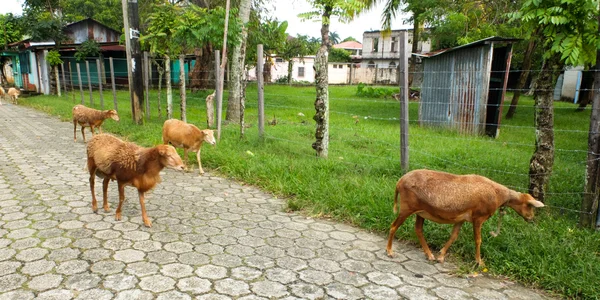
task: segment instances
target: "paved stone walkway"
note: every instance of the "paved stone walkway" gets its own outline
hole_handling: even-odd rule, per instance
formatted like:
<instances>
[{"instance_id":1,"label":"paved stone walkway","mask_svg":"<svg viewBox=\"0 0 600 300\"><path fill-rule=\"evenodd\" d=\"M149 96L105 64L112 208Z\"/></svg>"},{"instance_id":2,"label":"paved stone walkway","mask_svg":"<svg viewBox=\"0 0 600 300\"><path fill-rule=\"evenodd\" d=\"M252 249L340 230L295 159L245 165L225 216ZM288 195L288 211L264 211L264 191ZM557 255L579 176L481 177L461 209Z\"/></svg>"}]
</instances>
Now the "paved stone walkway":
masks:
<instances>
[{"instance_id":1,"label":"paved stone walkway","mask_svg":"<svg viewBox=\"0 0 600 300\"><path fill-rule=\"evenodd\" d=\"M385 254L385 237L345 225L283 212L283 202L264 192L208 173L204 176L167 170L163 173L163 181L147 198L148 213L154 225L149 229L142 225L136 191L127 187L122 222L113 220L117 199L116 183L111 183L109 190L111 213L92 214L88 176L85 170L85 148L79 134L77 144L72 141L73 125L30 109L6 104L0 107L0 299L276 299L477 299L542 299L539 294L514 283L483 277L469 279L451 275L446 265L428 263L420 249L410 246L395 244L397 258L389 259Z\"/></svg>"}]
</instances>

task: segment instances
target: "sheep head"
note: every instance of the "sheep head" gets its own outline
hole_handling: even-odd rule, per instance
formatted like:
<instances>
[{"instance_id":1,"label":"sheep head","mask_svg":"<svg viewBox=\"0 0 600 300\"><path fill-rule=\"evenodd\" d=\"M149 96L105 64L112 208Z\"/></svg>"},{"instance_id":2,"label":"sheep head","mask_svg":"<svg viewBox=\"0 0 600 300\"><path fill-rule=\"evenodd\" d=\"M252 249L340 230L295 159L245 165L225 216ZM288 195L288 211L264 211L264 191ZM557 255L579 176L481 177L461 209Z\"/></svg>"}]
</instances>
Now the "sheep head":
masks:
<instances>
[{"instance_id":1,"label":"sheep head","mask_svg":"<svg viewBox=\"0 0 600 300\"><path fill-rule=\"evenodd\" d=\"M108 110L107 112L107 116L112 119L116 121L119 121L119 117L117 111L115 110Z\"/></svg>"},{"instance_id":2,"label":"sheep head","mask_svg":"<svg viewBox=\"0 0 600 300\"><path fill-rule=\"evenodd\" d=\"M208 143L212 145L216 145L216 141L214 135L214 131L209 129L204 129L206 130L202 130L204 137L203 141Z\"/></svg>"},{"instance_id":3,"label":"sheep head","mask_svg":"<svg viewBox=\"0 0 600 300\"><path fill-rule=\"evenodd\" d=\"M184 170L185 166L181 158L178 154L173 146L167 145L157 145L158 151L160 157L160 161L162 165L168 168L178 170Z\"/></svg>"},{"instance_id":4,"label":"sheep head","mask_svg":"<svg viewBox=\"0 0 600 300\"><path fill-rule=\"evenodd\" d=\"M529 222L533 221L534 215L534 208L540 208L546 206L541 202L534 199L530 194L524 193L520 193L518 197L509 200L508 205L513 209L527 221Z\"/></svg>"}]
</instances>

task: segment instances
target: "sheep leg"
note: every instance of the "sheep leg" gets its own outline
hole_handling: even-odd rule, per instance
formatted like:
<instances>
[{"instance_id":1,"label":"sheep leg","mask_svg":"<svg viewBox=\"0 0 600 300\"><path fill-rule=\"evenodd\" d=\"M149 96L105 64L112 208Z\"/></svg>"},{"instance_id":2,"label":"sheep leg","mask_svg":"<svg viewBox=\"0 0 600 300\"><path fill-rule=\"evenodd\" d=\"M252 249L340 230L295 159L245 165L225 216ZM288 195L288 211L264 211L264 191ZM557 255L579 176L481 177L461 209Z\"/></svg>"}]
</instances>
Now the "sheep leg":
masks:
<instances>
[{"instance_id":1,"label":"sheep leg","mask_svg":"<svg viewBox=\"0 0 600 300\"><path fill-rule=\"evenodd\" d=\"M110 177L109 176L105 176L103 180L103 208L105 212L107 212L109 211L109 207L107 197L108 186L110 179Z\"/></svg>"},{"instance_id":2,"label":"sheep leg","mask_svg":"<svg viewBox=\"0 0 600 300\"><path fill-rule=\"evenodd\" d=\"M98 129L101 135L103 132L100 126L99 125Z\"/></svg>"},{"instance_id":3,"label":"sheep leg","mask_svg":"<svg viewBox=\"0 0 600 300\"><path fill-rule=\"evenodd\" d=\"M438 256L438 260L441 264L442 263L444 262L447 251L455 240L456 240L458 236L463 223L461 222L462 223L458 223L454 224L453 230L449 239L444 246L440 251L440 255Z\"/></svg>"},{"instance_id":4,"label":"sheep leg","mask_svg":"<svg viewBox=\"0 0 600 300\"><path fill-rule=\"evenodd\" d=\"M77 121L75 120L73 120L74 130L74 142L76 142L76 133Z\"/></svg>"},{"instance_id":5,"label":"sheep leg","mask_svg":"<svg viewBox=\"0 0 600 300\"><path fill-rule=\"evenodd\" d=\"M142 214L142 218L143 222L146 227L152 227L152 223L148 218L146 210L145 205L144 193L140 192L139 193L139 198Z\"/></svg>"},{"instance_id":6,"label":"sheep leg","mask_svg":"<svg viewBox=\"0 0 600 300\"><path fill-rule=\"evenodd\" d=\"M184 154L185 164L184 162L185 166L185 170L187 171L189 170L188 165L188 149L186 148L184 148Z\"/></svg>"},{"instance_id":7,"label":"sheep leg","mask_svg":"<svg viewBox=\"0 0 600 300\"><path fill-rule=\"evenodd\" d=\"M82 125L81 127L81 131L84 143L86 142L86 140L84 130L85 127Z\"/></svg>"},{"instance_id":8,"label":"sheep leg","mask_svg":"<svg viewBox=\"0 0 600 300\"><path fill-rule=\"evenodd\" d=\"M428 246L423 234L423 230L424 218L418 215L416 217L415 227L415 231L422 248L429 260L435 260L435 258L430 249Z\"/></svg>"},{"instance_id":9,"label":"sheep leg","mask_svg":"<svg viewBox=\"0 0 600 300\"><path fill-rule=\"evenodd\" d=\"M122 217L121 213L122 211L122 205L124 201L125 198L124 193L125 183L118 181L119 201L119 203L116 211L115 220L120 221Z\"/></svg>"},{"instance_id":10,"label":"sheep leg","mask_svg":"<svg viewBox=\"0 0 600 300\"><path fill-rule=\"evenodd\" d=\"M402 209L402 207L400 213L398 216L391 226L386 250L389 257L393 257L393 254L392 245L395 234L398 228L403 224L407 217L411 215L413 213L407 209Z\"/></svg>"},{"instance_id":11,"label":"sheep leg","mask_svg":"<svg viewBox=\"0 0 600 300\"><path fill-rule=\"evenodd\" d=\"M199 175L203 175L204 173L201 163L201 156L200 158L201 152L201 148L199 148L197 152L196 157L198 162L199 170Z\"/></svg>"},{"instance_id":12,"label":"sheep leg","mask_svg":"<svg viewBox=\"0 0 600 300\"><path fill-rule=\"evenodd\" d=\"M95 134L95 129L93 125L90 125L90 129L92 136L92 138Z\"/></svg>"},{"instance_id":13,"label":"sheep leg","mask_svg":"<svg viewBox=\"0 0 600 300\"><path fill-rule=\"evenodd\" d=\"M94 166L90 166L90 160L88 157L88 169L90 173L90 176L89 180L92 198L92 209L95 214L98 210L97 205L97 201L95 193L95 173L96 169Z\"/></svg>"},{"instance_id":14,"label":"sheep leg","mask_svg":"<svg viewBox=\"0 0 600 300\"><path fill-rule=\"evenodd\" d=\"M476 247L476 251L475 255L476 257L476 261L481 268L485 265L482 259L481 258L480 252L481 240L481 229L483 222L484 221L478 220L473 220L474 239L475 241Z\"/></svg>"}]
</instances>

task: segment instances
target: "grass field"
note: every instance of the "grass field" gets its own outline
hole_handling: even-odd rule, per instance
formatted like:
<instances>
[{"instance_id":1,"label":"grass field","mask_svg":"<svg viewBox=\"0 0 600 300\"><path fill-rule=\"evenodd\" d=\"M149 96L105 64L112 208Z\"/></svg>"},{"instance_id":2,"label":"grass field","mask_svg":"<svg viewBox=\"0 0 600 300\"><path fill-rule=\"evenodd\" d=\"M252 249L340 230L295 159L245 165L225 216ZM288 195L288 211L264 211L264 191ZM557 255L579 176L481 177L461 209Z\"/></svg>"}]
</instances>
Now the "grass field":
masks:
<instances>
[{"instance_id":1,"label":"grass field","mask_svg":"<svg viewBox=\"0 0 600 300\"><path fill-rule=\"evenodd\" d=\"M314 141L314 87L266 86L265 91L266 115L267 121L277 120L276 125L266 125L266 139L261 143L257 135L256 86L249 85L247 92L246 115L246 135L241 139L239 125L224 124L221 140L216 147L206 146L201 153L204 168L262 188L285 198L290 210L300 210L309 215L331 218L385 234L395 216L392 211L392 200L395 183L402 175L399 160L399 104L394 100L355 97L356 86L330 86L330 146L328 159L317 159L311 145ZM555 103L556 157L549 191L548 208L540 209L535 224L526 223L512 209L503 219L502 232L497 238L491 237L488 232L495 229L496 216L492 217L483 227L482 256L491 273L505 275L522 282L572 298L600 299L600 236L595 232L577 227L578 213L583 191L590 110L576 113L574 104ZM500 135L497 139L464 135L451 131L418 126L418 103L410 102L410 169L427 168L462 174L475 173L485 176L520 191L527 191L529 159L534 150L533 101L523 96L516 116L513 120L503 120ZM128 93L118 92L121 122L106 121L104 129L146 146L160 143L164 115L165 97L163 92L163 117L157 115L157 94L154 90L151 94L152 116L142 127L132 124ZM70 120L72 106L80 101L78 92L74 101L71 94L62 97L44 96L24 98L21 103ZM468 223L449 253L458 260L467 272L475 270L472 228ZM188 95L187 121L206 128L205 93ZM426 222L425 235L433 249L440 249L450 235L451 226ZM397 238L417 243L414 233L414 216L398 230ZM177 101L174 105L174 117L179 119L179 105ZM112 108L112 96L105 92L108 101L107 108ZM95 94L96 108L99 100ZM85 100L89 105L89 96Z\"/></svg>"}]
</instances>

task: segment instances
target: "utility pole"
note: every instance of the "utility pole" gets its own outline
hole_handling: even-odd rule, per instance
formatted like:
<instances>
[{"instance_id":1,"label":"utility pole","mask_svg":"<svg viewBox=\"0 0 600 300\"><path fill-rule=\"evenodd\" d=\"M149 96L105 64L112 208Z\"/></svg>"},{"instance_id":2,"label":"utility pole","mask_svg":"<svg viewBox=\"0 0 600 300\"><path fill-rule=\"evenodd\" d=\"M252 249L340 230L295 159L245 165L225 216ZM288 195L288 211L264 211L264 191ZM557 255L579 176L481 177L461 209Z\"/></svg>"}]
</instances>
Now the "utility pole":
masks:
<instances>
[{"instance_id":1,"label":"utility pole","mask_svg":"<svg viewBox=\"0 0 600 300\"><path fill-rule=\"evenodd\" d=\"M129 87L131 97L132 113L133 119L136 124L142 124L143 115L141 109L143 105L144 94L143 89L143 74L139 38L139 22L138 5L137 0L122 0L124 22L126 41L126 51L127 55Z\"/></svg>"}]
</instances>

